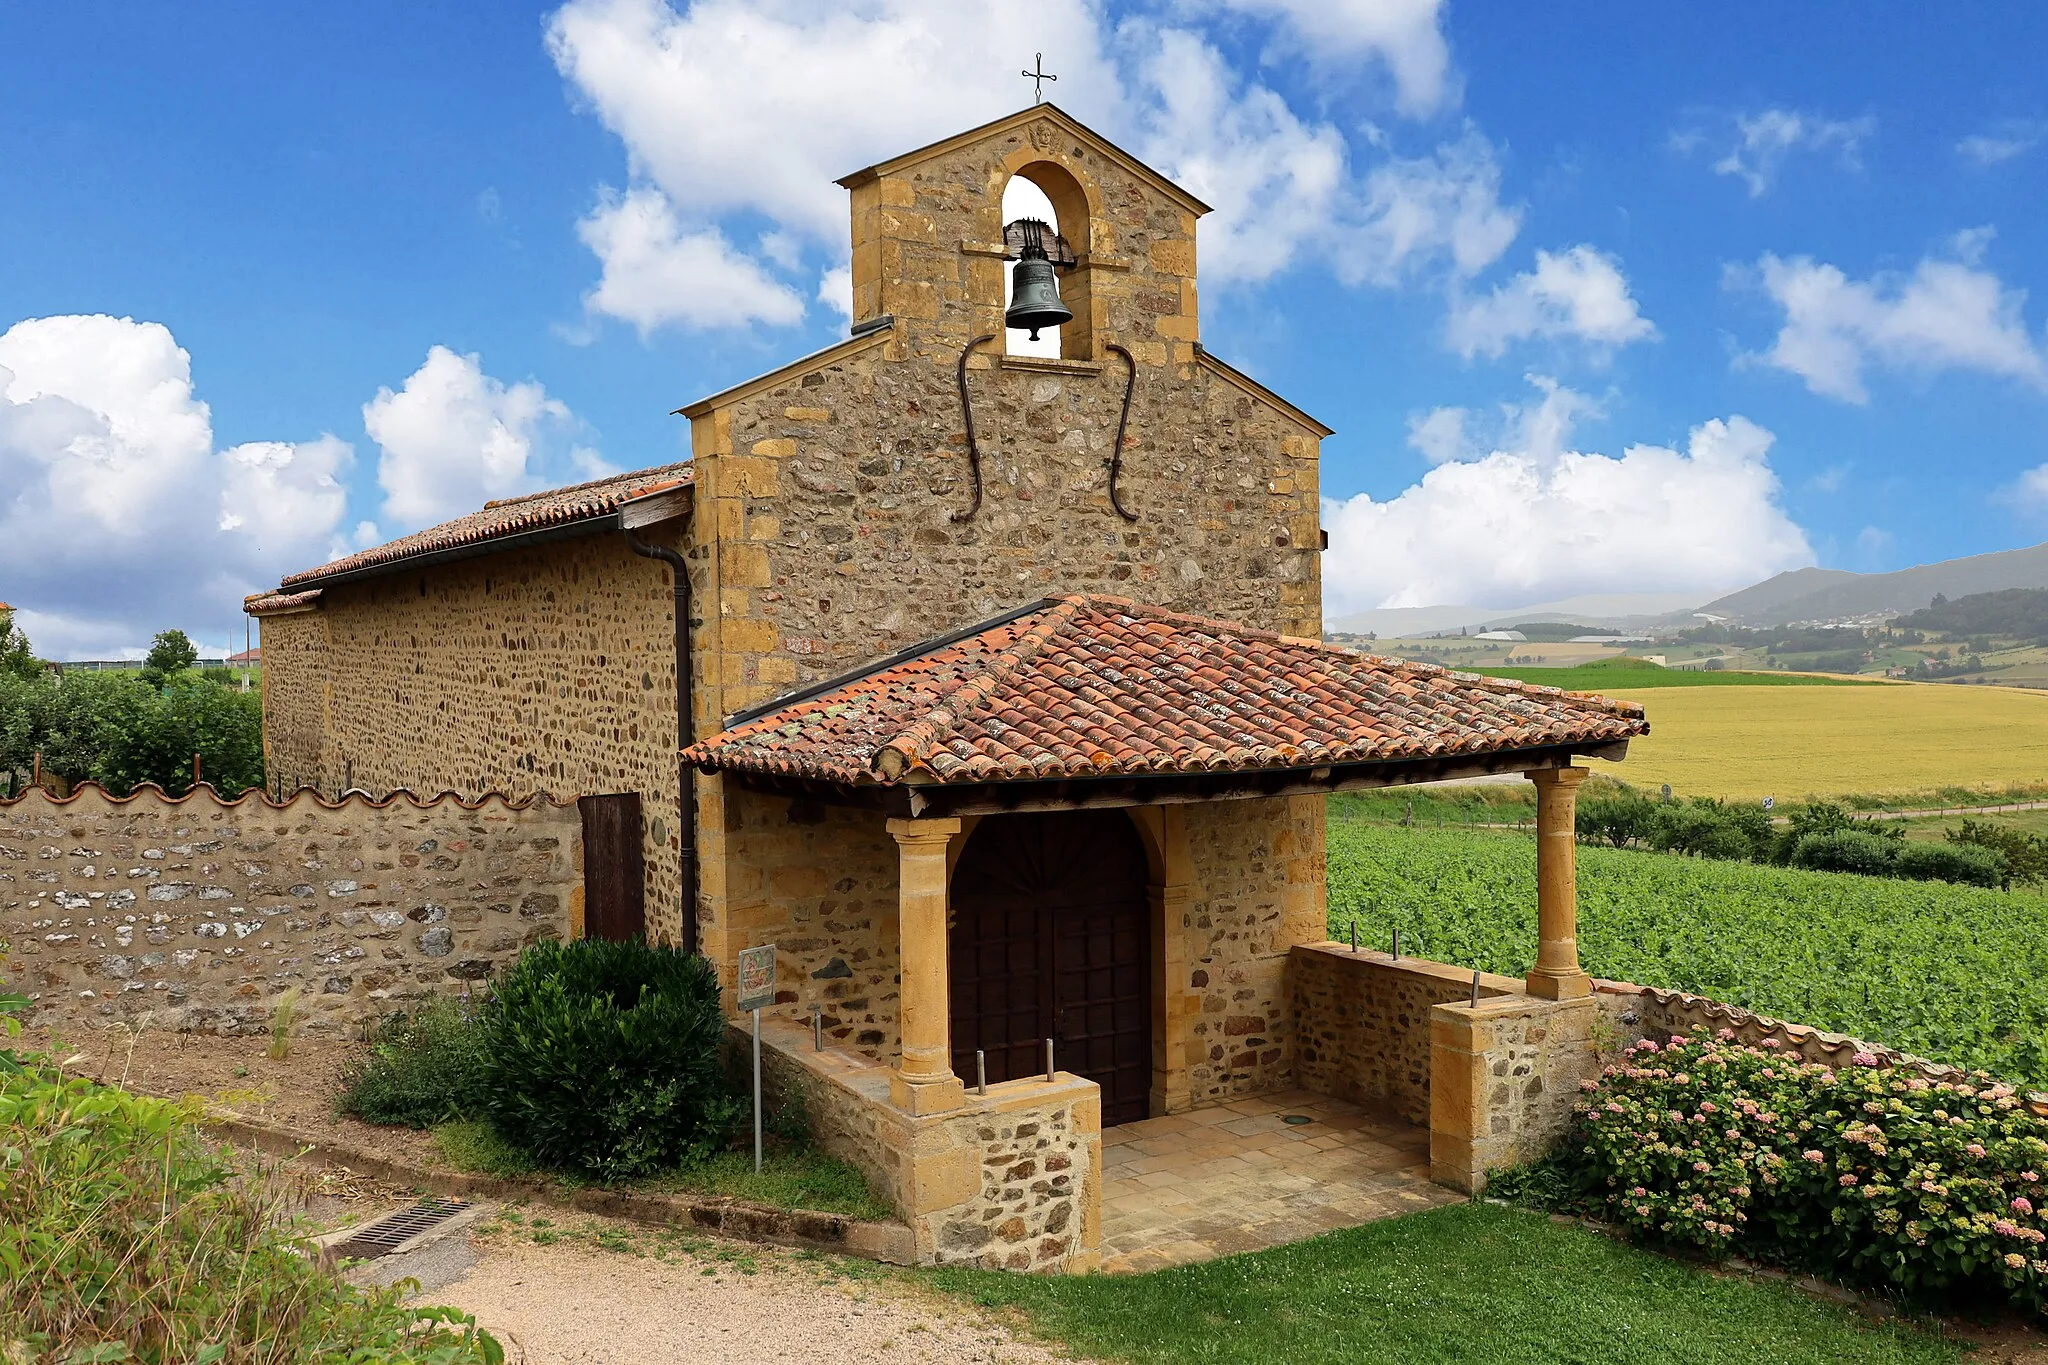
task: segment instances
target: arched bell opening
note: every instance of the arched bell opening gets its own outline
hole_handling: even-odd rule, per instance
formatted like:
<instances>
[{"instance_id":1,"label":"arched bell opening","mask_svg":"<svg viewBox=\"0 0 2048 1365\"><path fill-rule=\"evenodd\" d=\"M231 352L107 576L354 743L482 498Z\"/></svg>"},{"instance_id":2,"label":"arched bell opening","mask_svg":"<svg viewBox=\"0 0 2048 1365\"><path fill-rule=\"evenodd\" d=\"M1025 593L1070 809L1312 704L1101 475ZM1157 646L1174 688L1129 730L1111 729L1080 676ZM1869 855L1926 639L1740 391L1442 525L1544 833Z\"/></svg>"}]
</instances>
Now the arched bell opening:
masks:
<instances>
[{"instance_id":1,"label":"arched bell opening","mask_svg":"<svg viewBox=\"0 0 2048 1365\"><path fill-rule=\"evenodd\" d=\"M1063 167L1051 162L1035 162L1018 169L1003 186L1001 216L1004 226L1028 219L1042 222L1069 244L1078 263L1052 271L1052 283L1073 320L1062 325L1040 327L1035 341L1024 328L1005 329L1004 346L1006 354L1083 360L1093 358L1093 341L1087 261L1091 226L1087 196L1080 184ZM1016 299L1017 273L1022 262L1014 258L1005 262L1003 306L1007 315Z\"/></svg>"}]
</instances>

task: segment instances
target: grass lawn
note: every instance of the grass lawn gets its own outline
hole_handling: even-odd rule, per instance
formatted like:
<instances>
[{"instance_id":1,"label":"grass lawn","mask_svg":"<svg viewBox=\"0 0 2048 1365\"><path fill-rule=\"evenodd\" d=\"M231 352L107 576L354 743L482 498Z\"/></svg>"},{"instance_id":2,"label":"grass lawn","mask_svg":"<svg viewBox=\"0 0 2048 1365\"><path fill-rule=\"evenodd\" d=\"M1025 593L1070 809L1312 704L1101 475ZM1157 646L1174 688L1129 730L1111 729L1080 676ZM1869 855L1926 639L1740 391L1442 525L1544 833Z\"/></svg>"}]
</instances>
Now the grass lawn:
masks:
<instances>
[{"instance_id":1,"label":"grass lawn","mask_svg":"<svg viewBox=\"0 0 2048 1365\"><path fill-rule=\"evenodd\" d=\"M1644 704L1653 733L1632 742L1626 763L1594 768L1650 792L1667 782L1681 794L1800 800L1811 794L1926 791L1948 786L1995 787L2038 781L2048 770L2048 692L1932 685L1892 685L1845 688L1668 688L1639 693L1620 687L1611 693Z\"/></svg>"},{"instance_id":2,"label":"grass lawn","mask_svg":"<svg viewBox=\"0 0 2048 1365\"><path fill-rule=\"evenodd\" d=\"M1963 1358L1959 1348L1908 1324L1869 1324L1852 1311L1775 1283L1710 1274L1521 1209L1471 1203L1369 1224L1278 1249L1142 1275L1057 1278L957 1270L928 1272L935 1285L989 1308L1017 1310L1032 1330L1079 1353L1161 1365L1197 1362L1300 1365L1450 1362L1686 1362L1690 1365L1822 1365L1827 1362L1950 1362Z\"/></svg>"},{"instance_id":3,"label":"grass lawn","mask_svg":"<svg viewBox=\"0 0 2048 1365\"><path fill-rule=\"evenodd\" d=\"M894 1211L870 1190L861 1174L849 1165L810 1148L770 1148L757 1175L750 1152L723 1151L699 1167L670 1172L623 1186L637 1192L728 1197L781 1208L840 1214L863 1220L894 1221ZM432 1134L444 1158L457 1170L496 1176L543 1176L569 1187L589 1183L568 1175L543 1173L525 1154L502 1139L484 1122L458 1121L437 1126Z\"/></svg>"}]
</instances>

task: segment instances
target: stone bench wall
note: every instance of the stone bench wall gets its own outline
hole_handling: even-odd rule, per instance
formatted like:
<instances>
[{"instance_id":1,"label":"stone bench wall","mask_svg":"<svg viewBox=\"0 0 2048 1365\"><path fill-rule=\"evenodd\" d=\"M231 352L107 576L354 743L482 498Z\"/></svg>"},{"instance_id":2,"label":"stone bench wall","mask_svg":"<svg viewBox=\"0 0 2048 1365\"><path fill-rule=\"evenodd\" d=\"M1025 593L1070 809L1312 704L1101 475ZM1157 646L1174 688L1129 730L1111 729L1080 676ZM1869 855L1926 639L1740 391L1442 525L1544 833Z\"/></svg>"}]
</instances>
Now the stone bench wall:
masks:
<instances>
[{"instance_id":1,"label":"stone bench wall","mask_svg":"<svg viewBox=\"0 0 2048 1365\"><path fill-rule=\"evenodd\" d=\"M254 792L229 802L204 786L175 801L149 785L120 800L88 783L63 800L38 790L0 804L0 975L33 1002L29 1022L37 1025L116 1024L234 1033L263 1032L279 997L296 990L300 1028L326 1032L348 1030L430 995L472 990L528 943L580 933L582 894L581 824L577 808L541 798L421 801L403 792L377 802L360 796L332 804L305 790L278 804Z\"/></svg>"},{"instance_id":2,"label":"stone bench wall","mask_svg":"<svg viewBox=\"0 0 2048 1365\"><path fill-rule=\"evenodd\" d=\"M1357 1103L1421 1126L1430 1122L1431 1008L1438 1004L1469 999L1471 970L1413 957L1393 958L1389 954L1327 942L1294 946L1288 962L1289 992L1295 1019L1296 1081L1305 1088ZM1521 992L1522 984L1510 978L1482 975L1481 998Z\"/></svg>"}]
</instances>

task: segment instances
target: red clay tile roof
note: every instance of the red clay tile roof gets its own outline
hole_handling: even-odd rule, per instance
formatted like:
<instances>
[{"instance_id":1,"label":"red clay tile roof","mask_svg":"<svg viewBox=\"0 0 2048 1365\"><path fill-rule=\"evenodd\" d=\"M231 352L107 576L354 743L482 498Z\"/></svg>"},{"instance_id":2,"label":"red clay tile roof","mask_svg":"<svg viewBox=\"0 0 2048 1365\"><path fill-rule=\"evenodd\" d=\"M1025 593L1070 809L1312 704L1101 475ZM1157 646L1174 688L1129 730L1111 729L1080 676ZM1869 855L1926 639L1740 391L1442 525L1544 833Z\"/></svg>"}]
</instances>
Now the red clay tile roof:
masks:
<instances>
[{"instance_id":1,"label":"red clay tile roof","mask_svg":"<svg viewBox=\"0 0 2048 1365\"><path fill-rule=\"evenodd\" d=\"M692 484L693 466L685 462L617 475L563 488L489 502L479 511L348 556L311 570L285 576L280 583L284 589L449 549L481 543L606 515L628 501Z\"/></svg>"},{"instance_id":2,"label":"red clay tile roof","mask_svg":"<svg viewBox=\"0 0 2048 1365\"><path fill-rule=\"evenodd\" d=\"M244 600L244 613L255 617L309 607L318 602L323 592L318 588L297 593L268 592L249 595Z\"/></svg>"},{"instance_id":3,"label":"red clay tile roof","mask_svg":"<svg viewBox=\"0 0 2048 1365\"><path fill-rule=\"evenodd\" d=\"M909 778L954 783L1167 773L1251 771L1485 754L1536 747L1618 741L1649 733L1641 706L1635 704L1382 657L1099 596L1050 598L1016 616L960 638L943 637L928 647L734 725L685 751L685 759L709 768L856 783L891 783Z\"/></svg>"}]
</instances>

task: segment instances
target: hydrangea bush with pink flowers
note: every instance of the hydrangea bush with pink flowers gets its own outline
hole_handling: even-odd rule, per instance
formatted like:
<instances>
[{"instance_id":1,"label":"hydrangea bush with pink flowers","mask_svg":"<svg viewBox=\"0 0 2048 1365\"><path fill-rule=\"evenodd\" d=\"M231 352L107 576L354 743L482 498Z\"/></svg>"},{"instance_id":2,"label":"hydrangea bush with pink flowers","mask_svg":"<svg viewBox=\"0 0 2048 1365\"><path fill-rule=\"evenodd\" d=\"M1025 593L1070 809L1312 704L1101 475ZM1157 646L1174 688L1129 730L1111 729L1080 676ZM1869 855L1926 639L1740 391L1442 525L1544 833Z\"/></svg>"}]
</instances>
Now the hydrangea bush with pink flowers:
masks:
<instances>
[{"instance_id":1,"label":"hydrangea bush with pink flowers","mask_svg":"<svg viewBox=\"0 0 2048 1365\"><path fill-rule=\"evenodd\" d=\"M1556 1157L1594 1212L1653 1240L1719 1255L1739 1253L1922 1299L1997 1296L2039 1313L2048 1303L2048 1196L2048 1121L2032 1115L2013 1088L1981 1072L1943 1082L1880 1067L1868 1053L1839 1069L1786 1055L1773 1040L1748 1047L1724 1029L1717 1037L1635 1043L1584 1088L1575 1129Z\"/></svg>"}]
</instances>

